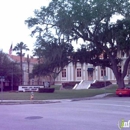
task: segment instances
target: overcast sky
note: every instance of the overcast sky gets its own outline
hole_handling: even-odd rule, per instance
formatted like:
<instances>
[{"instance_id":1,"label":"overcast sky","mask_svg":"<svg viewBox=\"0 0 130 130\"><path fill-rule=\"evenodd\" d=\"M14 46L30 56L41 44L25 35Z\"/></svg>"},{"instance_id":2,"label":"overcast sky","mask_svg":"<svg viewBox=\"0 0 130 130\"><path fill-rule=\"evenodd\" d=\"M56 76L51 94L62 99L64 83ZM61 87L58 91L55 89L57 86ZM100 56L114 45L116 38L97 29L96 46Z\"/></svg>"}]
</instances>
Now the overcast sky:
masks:
<instances>
[{"instance_id":1,"label":"overcast sky","mask_svg":"<svg viewBox=\"0 0 130 130\"><path fill-rule=\"evenodd\" d=\"M0 0L0 36L0 49L4 50L3 51L3 52L8 53L10 47L12 43L13 45L13 47L18 43L22 41L23 42L30 48L30 52L33 48L33 46L35 42L35 39L30 36L31 32L32 31L28 29L27 25L25 25L25 20L29 17L33 16L34 14L34 10L36 9L40 9L41 6L47 6L51 0ZM15 54L15 52L12 53Z\"/></svg>"},{"instance_id":2,"label":"overcast sky","mask_svg":"<svg viewBox=\"0 0 130 130\"><path fill-rule=\"evenodd\" d=\"M33 43L36 41L31 37L30 36L31 30L28 29L27 25L24 23L27 18L33 16L34 13L33 13L35 9L40 9L41 6L47 6L50 0L0 0L0 36L0 49L4 50L3 51L3 52L8 53L9 49L12 43L13 45L13 47L18 43L22 41L32 50L33 46ZM15 54L14 52L13 54Z\"/></svg>"}]
</instances>

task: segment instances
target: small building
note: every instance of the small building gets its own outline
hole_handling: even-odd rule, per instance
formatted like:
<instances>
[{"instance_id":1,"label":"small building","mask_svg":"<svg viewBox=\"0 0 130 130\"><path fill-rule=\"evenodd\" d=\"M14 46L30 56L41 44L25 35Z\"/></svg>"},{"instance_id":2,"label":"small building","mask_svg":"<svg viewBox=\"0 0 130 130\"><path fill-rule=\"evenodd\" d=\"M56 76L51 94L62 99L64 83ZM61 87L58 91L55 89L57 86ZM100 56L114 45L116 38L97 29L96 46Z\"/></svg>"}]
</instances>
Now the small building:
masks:
<instances>
[{"instance_id":1,"label":"small building","mask_svg":"<svg viewBox=\"0 0 130 130\"><path fill-rule=\"evenodd\" d=\"M36 80L35 78L30 78L29 76L31 72L32 74L33 66L38 63L37 58L30 57L28 60L28 57L22 57L22 61L23 73L23 85L30 85L28 84L33 85L37 84L36 83L35 79ZM10 59L11 60L15 62L20 66L20 57L15 55L8 55L8 56Z\"/></svg>"}]
</instances>

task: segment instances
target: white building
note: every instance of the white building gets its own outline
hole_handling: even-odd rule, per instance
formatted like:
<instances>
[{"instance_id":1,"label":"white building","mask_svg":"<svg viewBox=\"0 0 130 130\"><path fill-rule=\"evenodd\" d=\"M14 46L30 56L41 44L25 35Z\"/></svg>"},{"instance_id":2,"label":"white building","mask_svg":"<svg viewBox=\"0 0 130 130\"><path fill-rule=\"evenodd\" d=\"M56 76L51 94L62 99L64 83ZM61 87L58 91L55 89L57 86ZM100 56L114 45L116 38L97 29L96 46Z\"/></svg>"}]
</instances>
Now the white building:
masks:
<instances>
[{"instance_id":1,"label":"white building","mask_svg":"<svg viewBox=\"0 0 130 130\"><path fill-rule=\"evenodd\" d=\"M55 84L62 84L64 82L77 81L79 82L83 80L88 81L92 81L96 80L100 81L105 80L111 81L111 82L116 84L116 80L114 75L111 69L107 68L107 66L104 70L101 66L97 66L95 67L91 64L85 64L85 63L81 65L82 64L78 63L75 65L72 63L69 64L69 65L65 67L55 80ZM30 79L30 83L28 83L29 79L27 78L29 77L28 75L30 72L31 74L34 65L37 64L38 64L38 60L35 58L31 58L30 61L29 69L29 73L28 72L28 67L27 58L23 57L23 66L24 76L23 74L24 85L29 85L27 84L34 85L43 85L43 82L47 80L48 82L50 79L51 78L47 76L45 77L35 77L32 79ZM18 63L20 63L20 59L19 56L10 55L10 59L11 58ZM128 73L125 78L125 83L128 83L130 76L130 67L129 65L128 72ZM126 57L123 57L124 61Z\"/></svg>"},{"instance_id":2,"label":"white building","mask_svg":"<svg viewBox=\"0 0 130 130\"><path fill-rule=\"evenodd\" d=\"M116 79L111 69L106 67L104 70L101 66L92 67L94 66L90 64L85 64L85 63L82 65L79 63L78 62L76 66L72 64L71 62L68 66L64 67L63 71L59 74L55 81L56 84L60 84L64 82L77 81L79 81L80 83L81 80L90 81L98 80L99 81L107 80L112 82L112 83L116 84ZM128 83L129 78L128 74L127 74L124 80L125 80L125 83ZM129 68L128 71L130 68L130 66Z\"/></svg>"}]
</instances>

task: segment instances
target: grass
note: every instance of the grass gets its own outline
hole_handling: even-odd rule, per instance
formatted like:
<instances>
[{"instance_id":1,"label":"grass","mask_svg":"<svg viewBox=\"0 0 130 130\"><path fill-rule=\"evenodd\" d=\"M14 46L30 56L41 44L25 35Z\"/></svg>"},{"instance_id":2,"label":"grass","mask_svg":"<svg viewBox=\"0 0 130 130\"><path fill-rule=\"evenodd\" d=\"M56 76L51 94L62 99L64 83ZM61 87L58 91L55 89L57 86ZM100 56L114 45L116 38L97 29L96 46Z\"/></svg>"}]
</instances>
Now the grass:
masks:
<instances>
[{"instance_id":1,"label":"grass","mask_svg":"<svg viewBox=\"0 0 130 130\"><path fill-rule=\"evenodd\" d=\"M80 90L60 90L60 86L52 86L55 87L55 92L53 93L42 93L34 92L34 99L37 100L42 100L63 99L81 98L86 97L91 97L99 94L108 93L113 93L114 95L116 88L117 87L112 85L111 87L103 89L90 89L86 90L88 89ZM0 93L0 99L5 100L29 100L30 98L30 94L32 93L28 92L2 92L4 93Z\"/></svg>"}]
</instances>

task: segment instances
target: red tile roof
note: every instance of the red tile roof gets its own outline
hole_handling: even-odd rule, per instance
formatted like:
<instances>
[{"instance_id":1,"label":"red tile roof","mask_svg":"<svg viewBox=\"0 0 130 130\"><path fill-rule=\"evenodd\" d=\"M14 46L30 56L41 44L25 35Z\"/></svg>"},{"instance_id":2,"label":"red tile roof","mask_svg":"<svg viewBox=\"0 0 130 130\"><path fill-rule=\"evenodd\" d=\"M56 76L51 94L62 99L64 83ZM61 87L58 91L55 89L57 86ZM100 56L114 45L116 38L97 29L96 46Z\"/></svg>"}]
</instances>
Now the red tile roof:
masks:
<instances>
[{"instance_id":1,"label":"red tile roof","mask_svg":"<svg viewBox=\"0 0 130 130\"><path fill-rule=\"evenodd\" d=\"M19 63L20 61L20 57L15 55L8 55L10 59L11 58L14 62L15 61ZM30 58L30 63L35 64L39 63L38 62L37 58ZM27 62L27 57L22 57L23 64L25 62Z\"/></svg>"}]
</instances>

